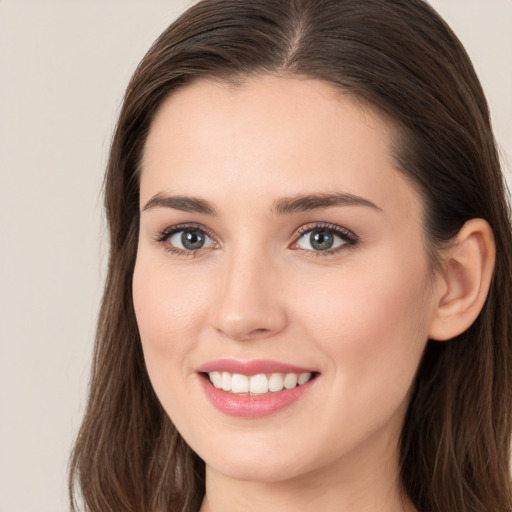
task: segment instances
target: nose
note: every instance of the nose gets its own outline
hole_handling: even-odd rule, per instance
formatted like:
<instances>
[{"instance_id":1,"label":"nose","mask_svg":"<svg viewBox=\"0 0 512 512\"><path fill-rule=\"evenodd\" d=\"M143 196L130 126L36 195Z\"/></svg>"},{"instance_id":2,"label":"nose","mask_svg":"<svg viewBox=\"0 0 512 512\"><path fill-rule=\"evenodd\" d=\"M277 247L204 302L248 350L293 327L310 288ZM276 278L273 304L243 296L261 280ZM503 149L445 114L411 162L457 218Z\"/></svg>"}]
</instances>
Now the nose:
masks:
<instances>
[{"instance_id":1,"label":"nose","mask_svg":"<svg viewBox=\"0 0 512 512\"><path fill-rule=\"evenodd\" d=\"M283 290L281 284L282 276L276 266L270 260L257 253L251 255L246 253L235 255L224 262L224 269L221 277L221 281L215 301L211 308L212 324L216 331L233 340L240 341L248 341L270 337L282 331L287 326L287 318L284 301Z\"/></svg>"}]
</instances>

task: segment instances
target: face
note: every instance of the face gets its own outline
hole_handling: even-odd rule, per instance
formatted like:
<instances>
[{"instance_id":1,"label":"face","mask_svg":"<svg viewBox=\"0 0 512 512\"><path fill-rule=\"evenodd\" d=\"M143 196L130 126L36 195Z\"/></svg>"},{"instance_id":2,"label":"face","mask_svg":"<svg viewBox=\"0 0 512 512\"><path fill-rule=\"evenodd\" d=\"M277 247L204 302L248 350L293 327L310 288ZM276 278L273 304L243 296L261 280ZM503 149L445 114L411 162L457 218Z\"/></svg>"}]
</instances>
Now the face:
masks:
<instances>
[{"instance_id":1,"label":"face","mask_svg":"<svg viewBox=\"0 0 512 512\"><path fill-rule=\"evenodd\" d=\"M140 234L133 283L134 304L148 373L162 405L184 438L206 463L209 470L235 478L271 482L336 471L351 475L356 469L387 468L394 454L415 373L426 343L432 311L431 286L422 225L422 206L418 193L397 170L390 152L392 129L380 116L322 81L264 76L234 87L204 79L177 91L163 104L153 122L145 148L140 185Z\"/></svg>"}]
</instances>

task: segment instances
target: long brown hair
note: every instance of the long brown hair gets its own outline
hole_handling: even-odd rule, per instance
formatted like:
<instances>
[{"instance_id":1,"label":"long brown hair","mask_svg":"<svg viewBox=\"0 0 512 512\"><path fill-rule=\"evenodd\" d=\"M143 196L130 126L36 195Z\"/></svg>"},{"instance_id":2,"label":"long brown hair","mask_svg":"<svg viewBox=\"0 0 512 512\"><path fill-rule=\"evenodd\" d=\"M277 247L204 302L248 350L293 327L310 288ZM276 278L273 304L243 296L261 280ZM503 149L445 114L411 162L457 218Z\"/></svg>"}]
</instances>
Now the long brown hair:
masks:
<instances>
[{"instance_id":1,"label":"long brown hair","mask_svg":"<svg viewBox=\"0 0 512 512\"><path fill-rule=\"evenodd\" d=\"M70 493L73 510L150 512L165 511L197 512L204 494L204 463L185 443L161 407L147 376L133 308L131 286L137 244L139 216L138 175L142 151L155 112L170 93L200 77L213 77L230 81L262 73L319 78L363 100L391 119L399 129L393 152L400 170L411 179L424 199L426 214L425 228L434 259L438 245L451 239L469 218L486 219L493 228L498 255L488 300L477 320L466 332L446 343L429 341L417 375L400 442L402 488L420 512L499 512L512 510L509 464L512 392L512 240L509 210L486 100L471 63L460 42L432 8L421 0L202 0L188 10L161 35L139 65L129 85L111 147L105 185L105 204L110 233L110 260L97 334L87 409L70 462Z\"/></svg>"}]
</instances>

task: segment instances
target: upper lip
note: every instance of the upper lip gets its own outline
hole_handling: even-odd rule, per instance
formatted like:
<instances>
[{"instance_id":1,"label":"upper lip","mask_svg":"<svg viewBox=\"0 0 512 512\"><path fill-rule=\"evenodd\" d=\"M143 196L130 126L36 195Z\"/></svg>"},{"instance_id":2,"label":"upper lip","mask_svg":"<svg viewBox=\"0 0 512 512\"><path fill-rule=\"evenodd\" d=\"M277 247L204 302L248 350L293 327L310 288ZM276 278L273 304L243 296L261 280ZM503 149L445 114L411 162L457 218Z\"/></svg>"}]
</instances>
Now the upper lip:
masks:
<instances>
[{"instance_id":1,"label":"upper lip","mask_svg":"<svg viewBox=\"0 0 512 512\"><path fill-rule=\"evenodd\" d=\"M247 361L243 361L227 358L229 359L220 359L207 362L197 368L197 372L203 373L207 373L215 371L240 374L248 376L260 374L285 373L295 373L299 374L309 372L313 372L314 370L276 361L260 359Z\"/></svg>"}]
</instances>

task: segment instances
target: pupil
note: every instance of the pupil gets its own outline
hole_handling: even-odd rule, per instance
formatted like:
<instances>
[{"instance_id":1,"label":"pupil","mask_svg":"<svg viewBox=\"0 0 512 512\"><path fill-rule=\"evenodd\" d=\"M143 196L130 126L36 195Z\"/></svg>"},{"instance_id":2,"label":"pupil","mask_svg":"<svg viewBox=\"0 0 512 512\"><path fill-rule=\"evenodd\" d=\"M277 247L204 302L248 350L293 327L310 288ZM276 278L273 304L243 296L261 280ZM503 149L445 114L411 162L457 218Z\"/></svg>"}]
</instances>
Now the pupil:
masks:
<instances>
[{"instance_id":1,"label":"pupil","mask_svg":"<svg viewBox=\"0 0 512 512\"><path fill-rule=\"evenodd\" d=\"M202 234L198 231L185 231L182 235L181 240L184 247L189 250L197 249L201 248L204 244L204 238Z\"/></svg>"},{"instance_id":2,"label":"pupil","mask_svg":"<svg viewBox=\"0 0 512 512\"><path fill-rule=\"evenodd\" d=\"M332 234L324 231L317 232L311 234L310 238L311 246L318 250L326 250L332 247L334 241Z\"/></svg>"}]
</instances>

